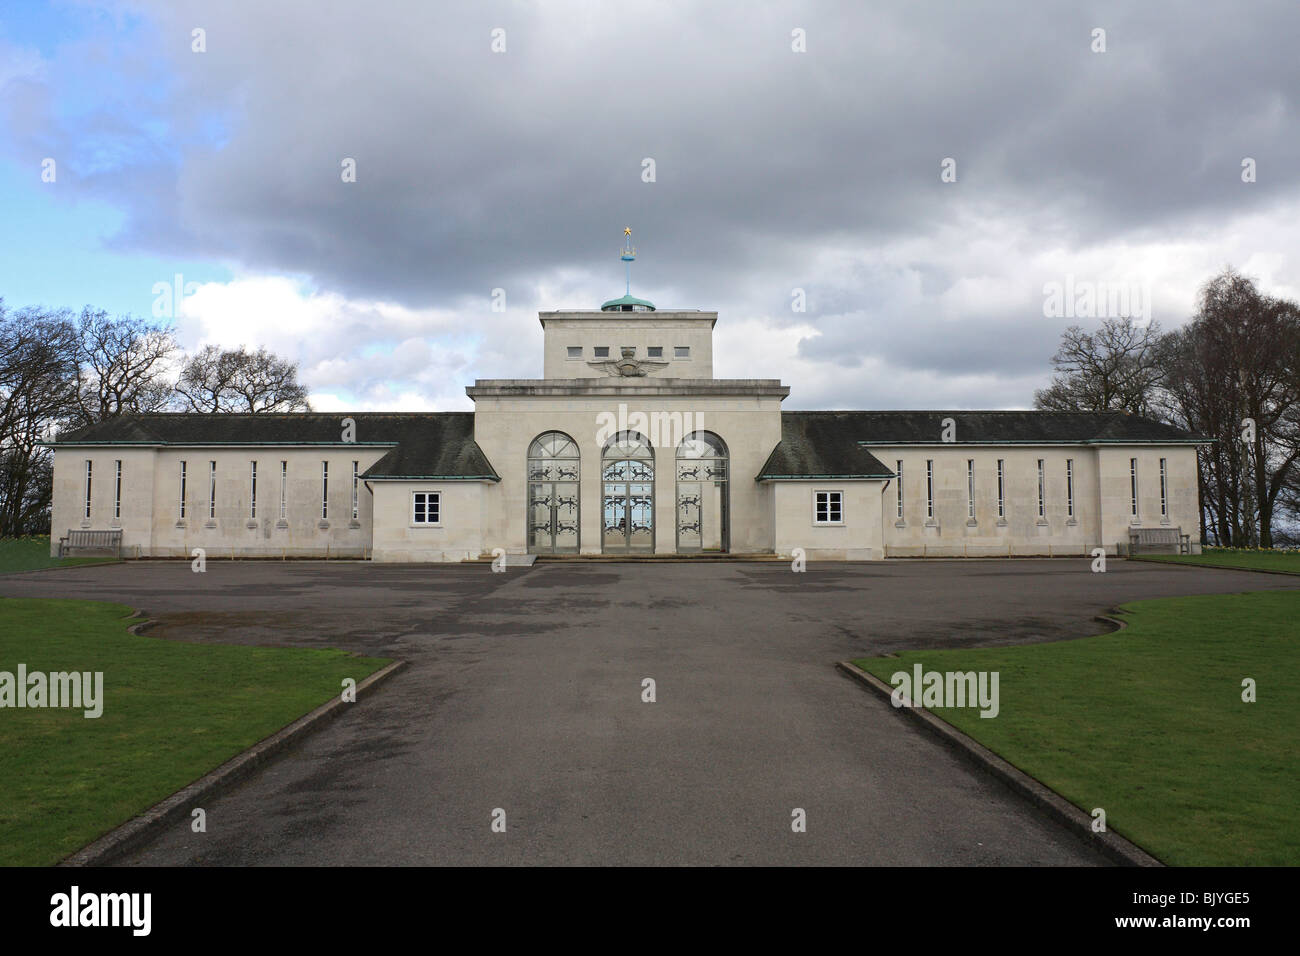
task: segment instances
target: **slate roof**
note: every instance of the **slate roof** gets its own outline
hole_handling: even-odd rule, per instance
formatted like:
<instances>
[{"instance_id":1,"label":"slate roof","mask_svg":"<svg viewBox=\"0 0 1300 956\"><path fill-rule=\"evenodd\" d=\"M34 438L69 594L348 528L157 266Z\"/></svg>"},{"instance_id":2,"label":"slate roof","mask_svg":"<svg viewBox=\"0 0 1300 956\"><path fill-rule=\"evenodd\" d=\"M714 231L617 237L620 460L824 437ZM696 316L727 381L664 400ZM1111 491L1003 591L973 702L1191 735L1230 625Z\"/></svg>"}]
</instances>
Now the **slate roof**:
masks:
<instances>
[{"instance_id":1,"label":"slate roof","mask_svg":"<svg viewBox=\"0 0 1300 956\"><path fill-rule=\"evenodd\" d=\"M474 439L474 415L470 412L420 415L420 425L399 441L398 445L365 472L364 477L374 479L422 478L487 478L499 482L499 477Z\"/></svg>"},{"instance_id":2,"label":"slate roof","mask_svg":"<svg viewBox=\"0 0 1300 956\"><path fill-rule=\"evenodd\" d=\"M868 450L873 446L941 444L944 418L953 418L955 444L1080 444L1135 443L1192 444L1206 440L1178 428L1119 412L1090 413L1025 411L782 411L782 438L760 470L757 479L890 477L894 473Z\"/></svg>"},{"instance_id":3,"label":"slate roof","mask_svg":"<svg viewBox=\"0 0 1300 956\"><path fill-rule=\"evenodd\" d=\"M870 445L937 443L941 441L944 418L955 420L955 444L1017 444L1171 443L1178 444L1201 443L1205 439L1175 427L1121 412L1061 412L1017 410L963 411L927 410L923 411L809 412L784 413L798 415L850 415L845 424L860 431L853 439Z\"/></svg>"},{"instance_id":4,"label":"slate roof","mask_svg":"<svg viewBox=\"0 0 1300 956\"><path fill-rule=\"evenodd\" d=\"M500 479L473 438L473 412L409 413L336 412L332 413L262 413L252 414L164 413L124 416L58 435L54 446L78 444L212 446L272 445L277 446L394 446L362 475L369 479L419 478ZM355 444L342 441L342 421L347 417L355 421Z\"/></svg>"},{"instance_id":5,"label":"slate roof","mask_svg":"<svg viewBox=\"0 0 1300 956\"><path fill-rule=\"evenodd\" d=\"M940 444L945 417L954 419L956 445L1007 444L1201 443L1208 440L1167 425L1118 412L1094 413L1020 411L782 411L782 436L758 474L758 480L805 478L887 478L894 472L868 450L874 446ZM475 441L473 412L409 413L334 413L238 414L170 413L124 416L59 435L54 445L301 446L342 446L342 419L355 420L357 446L391 446L389 451L362 475L369 479L468 479L501 480Z\"/></svg>"},{"instance_id":6,"label":"slate roof","mask_svg":"<svg viewBox=\"0 0 1300 956\"><path fill-rule=\"evenodd\" d=\"M846 412L786 412L782 411L782 437L760 470L757 479L892 477L894 472L858 443L862 433L855 416L872 413Z\"/></svg>"}]
</instances>

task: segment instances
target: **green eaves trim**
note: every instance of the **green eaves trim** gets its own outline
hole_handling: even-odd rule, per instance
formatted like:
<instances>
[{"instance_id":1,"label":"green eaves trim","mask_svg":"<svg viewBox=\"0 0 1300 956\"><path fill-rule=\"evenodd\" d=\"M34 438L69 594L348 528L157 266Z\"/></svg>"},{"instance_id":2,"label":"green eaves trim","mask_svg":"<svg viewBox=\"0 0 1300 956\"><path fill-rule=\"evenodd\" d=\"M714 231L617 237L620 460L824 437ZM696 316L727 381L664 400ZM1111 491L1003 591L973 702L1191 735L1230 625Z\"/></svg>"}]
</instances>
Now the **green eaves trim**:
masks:
<instances>
[{"instance_id":1,"label":"green eaves trim","mask_svg":"<svg viewBox=\"0 0 1300 956\"><path fill-rule=\"evenodd\" d=\"M1050 440L995 440L935 442L865 440L858 441L859 446L924 447L942 447L954 445L987 445L991 446L1012 445L1043 446L1081 446L1107 444L1130 445L1158 445L1181 446L1216 443L1218 439L1204 438L1175 440L1127 439L1093 439L1072 441Z\"/></svg>"},{"instance_id":2,"label":"green eaves trim","mask_svg":"<svg viewBox=\"0 0 1300 956\"><path fill-rule=\"evenodd\" d=\"M361 475L368 481L489 481L500 482L500 477L496 475L449 475L445 476L435 475L385 475L371 476Z\"/></svg>"},{"instance_id":3,"label":"green eaves trim","mask_svg":"<svg viewBox=\"0 0 1300 956\"><path fill-rule=\"evenodd\" d=\"M1167 445L1173 446L1180 445L1190 445L1215 443L1219 439L1209 438L1195 438L1182 440L1166 439L1146 439L1142 440L1132 439L1096 439L1087 441L1083 444L1134 444Z\"/></svg>"},{"instance_id":4,"label":"green eaves trim","mask_svg":"<svg viewBox=\"0 0 1300 956\"><path fill-rule=\"evenodd\" d=\"M835 475L775 475L761 474L755 478L756 481L773 480L858 480L891 479L896 476L892 473L885 474L867 474L857 475L853 474Z\"/></svg>"},{"instance_id":5,"label":"green eaves trim","mask_svg":"<svg viewBox=\"0 0 1300 956\"><path fill-rule=\"evenodd\" d=\"M67 442L39 440L33 444L38 446L71 448L97 446L122 446L145 447L161 447L164 443L156 441L103 441Z\"/></svg>"},{"instance_id":6,"label":"green eaves trim","mask_svg":"<svg viewBox=\"0 0 1300 956\"><path fill-rule=\"evenodd\" d=\"M40 441L35 444L47 446L69 448L97 446L177 447L184 448L227 447L279 447L284 446L307 447L396 447L399 442L302 442L286 441L264 442L243 441L237 442L178 442L156 441L69 441L65 442L56 440L51 442Z\"/></svg>"}]
</instances>

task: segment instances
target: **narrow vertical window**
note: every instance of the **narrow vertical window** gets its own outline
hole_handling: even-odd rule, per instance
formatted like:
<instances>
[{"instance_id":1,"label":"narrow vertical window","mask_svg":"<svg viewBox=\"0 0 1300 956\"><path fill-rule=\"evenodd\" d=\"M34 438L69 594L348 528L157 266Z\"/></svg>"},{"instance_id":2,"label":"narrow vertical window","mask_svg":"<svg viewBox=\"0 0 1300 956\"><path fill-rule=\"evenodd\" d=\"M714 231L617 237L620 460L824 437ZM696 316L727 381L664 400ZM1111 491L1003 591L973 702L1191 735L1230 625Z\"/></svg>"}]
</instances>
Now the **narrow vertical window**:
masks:
<instances>
[{"instance_id":1,"label":"narrow vertical window","mask_svg":"<svg viewBox=\"0 0 1300 956\"><path fill-rule=\"evenodd\" d=\"M1161 458L1159 463L1160 465L1160 487L1161 517L1168 517L1167 484L1167 459Z\"/></svg>"},{"instance_id":2,"label":"narrow vertical window","mask_svg":"<svg viewBox=\"0 0 1300 956\"><path fill-rule=\"evenodd\" d=\"M927 518L932 519L934 514L933 477L933 460L926 460Z\"/></svg>"},{"instance_id":3,"label":"narrow vertical window","mask_svg":"<svg viewBox=\"0 0 1300 956\"><path fill-rule=\"evenodd\" d=\"M968 520L974 521L975 517L975 491L974 460L972 459L967 461L968 481Z\"/></svg>"},{"instance_id":4,"label":"narrow vertical window","mask_svg":"<svg viewBox=\"0 0 1300 956\"><path fill-rule=\"evenodd\" d=\"M903 464L903 460L897 460L896 464L897 498L897 516L898 520L903 520L904 515Z\"/></svg>"},{"instance_id":5,"label":"narrow vertical window","mask_svg":"<svg viewBox=\"0 0 1300 956\"><path fill-rule=\"evenodd\" d=\"M1004 472L1004 460L1000 459L997 462L997 508L998 518L1001 519L1005 517L1005 495Z\"/></svg>"},{"instance_id":6,"label":"narrow vertical window","mask_svg":"<svg viewBox=\"0 0 1300 956\"><path fill-rule=\"evenodd\" d=\"M322 461L322 482L321 486L322 498L322 505L321 516L323 520L328 518L328 461Z\"/></svg>"},{"instance_id":7,"label":"narrow vertical window","mask_svg":"<svg viewBox=\"0 0 1300 956\"><path fill-rule=\"evenodd\" d=\"M115 467L114 504L114 511L113 515L114 519L120 519L121 515L122 460L115 460Z\"/></svg>"},{"instance_id":8,"label":"narrow vertical window","mask_svg":"<svg viewBox=\"0 0 1300 956\"><path fill-rule=\"evenodd\" d=\"M187 463L183 459L179 464L179 518L183 520L186 516L187 474Z\"/></svg>"},{"instance_id":9,"label":"narrow vertical window","mask_svg":"<svg viewBox=\"0 0 1300 956\"><path fill-rule=\"evenodd\" d=\"M250 461L250 519L256 519L257 515L257 461Z\"/></svg>"},{"instance_id":10,"label":"narrow vertical window","mask_svg":"<svg viewBox=\"0 0 1300 956\"><path fill-rule=\"evenodd\" d=\"M1067 513L1069 518L1073 518L1075 513L1074 508L1073 459L1067 459L1066 464L1067 492Z\"/></svg>"},{"instance_id":11,"label":"narrow vertical window","mask_svg":"<svg viewBox=\"0 0 1300 956\"><path fill-rule=\"evenodd\" d=\"M209 514L208 516L210 520L215 520L216 473L217 461L209 461Z\"/></svg>"},{"instance_id":12,"label":"narrow vertical window","mask_svg":"<svg viewBox=\"0 0 1300 956\"><path fill-rule=\"evenodd\" d=\"M287 461L282 460L280 463L280 488L279 519L286 519L287 497Z\"/></svg>"},{"instance_id":13,"label":"narrow vertical window","mask_svg":"<svg viewBox=\"0 0 1300 956\"><path fill-rule=\"evenodd\" d=\"M1136 520L1138 517L1138 470L1136 458L1130 458L1130 465L1131 507L1131 517Z\"/></svg>"},{"instance_id":14,"label":"narrow vertical window","mask_svg":"<svg viewBox=\"0 0 1300 956\"><path fill-rule=\"evenodd\" d=\"M91 516L92 460L85 460L84 502L84 518L89 520Z\"/></svg>"},{"instance_id":15,"label":"narrow vertical window","mask_svg":"<svg viewBox=\"0 0 1300 956\"><path fill-rule=\"evenodd\" d=\"M1045 481L1044 460L1040 458L1037 462L1038 484L1038 515L1040 519L1045 518Z\"/></svg>"},{"instance_id":16,"label":"narrow vertical window","mask_svg":"<svg viewBox=\"0 0 1300 956\"><path fill-rule=\"evenodd\" d=\"M352 461L351 516L352 520L357 520L359 512L359 461Z\"/></svg>"}]
</instances>

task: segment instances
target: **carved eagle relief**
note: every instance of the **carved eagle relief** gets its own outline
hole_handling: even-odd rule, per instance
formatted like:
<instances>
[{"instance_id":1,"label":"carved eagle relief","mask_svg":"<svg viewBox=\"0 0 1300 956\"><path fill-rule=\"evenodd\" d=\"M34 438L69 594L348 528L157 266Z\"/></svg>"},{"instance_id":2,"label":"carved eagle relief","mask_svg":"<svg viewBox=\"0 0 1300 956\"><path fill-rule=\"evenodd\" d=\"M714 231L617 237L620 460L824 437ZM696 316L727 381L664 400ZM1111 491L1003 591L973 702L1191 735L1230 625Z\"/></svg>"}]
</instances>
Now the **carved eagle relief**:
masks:
<instances>
[{"instance_id":1,"label":"carved eagle relief","mask_svg":"<svg viewBox=\"0 0 1300 956\"><path fill-rule=\"evenodd\" d=\"M635 349L631 347L622 347L621 352L621 358L617 360L588 361L588 365L601 371L607 376L638 377L645 376L668 365L668 361L659 361L646 359L638 360L634 357Z\"/></svg>"}]
</instances>

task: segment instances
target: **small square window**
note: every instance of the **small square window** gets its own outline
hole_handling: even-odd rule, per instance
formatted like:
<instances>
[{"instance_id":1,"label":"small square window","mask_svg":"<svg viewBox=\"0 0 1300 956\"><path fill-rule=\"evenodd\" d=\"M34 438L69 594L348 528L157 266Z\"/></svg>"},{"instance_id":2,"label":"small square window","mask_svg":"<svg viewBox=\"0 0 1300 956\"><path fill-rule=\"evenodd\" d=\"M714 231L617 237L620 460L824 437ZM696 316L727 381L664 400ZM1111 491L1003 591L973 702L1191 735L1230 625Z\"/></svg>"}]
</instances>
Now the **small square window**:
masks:
<instances>
[{"instance_id":1,"label":"small square window","mask_svg":"<svg viewBox=\"0 0 1300 956\"><path fill-rule=\"evenodd\" d=\"M814 524L843 524L842 492L836 491L822 491L815 493L815 501Z\"/></svg>"},{"instance_id":2,"label":"small square window","mask_svg":"<svg viewBox=\"0 0 1300 956\"><path fill-rule=\"evenodd\" d=\"M594 347L593 350L595 358L605 358L609 357L609 347Z\"/></svg>"},{"instance_id":3,"label":"small square window","mask_svg":"<svg viewBox=\"0 0 1300 956\"><path fill-rule=\"evenodd\" d=\"M431 525L440 523L440 492L414 492L413 497L413 503L412 524L420 524Z\"/></svg>"},{"instance_id":4,"label":"small square window","mask_svg":"<svg viewBox=\"0 0 1300 956\"><path fill-rule=\"evenodd\" d=\"M581 358L583 353L582 347L578 346L577 347L571 346L567 348L567 357L572 359Z\"/></svg>"},{"instance_id":5,"label":"small square window","mask_svg":"<svg viewBox=\"0 0 1300 956\"><path fill-rule=\"evenodd\" d=\"M674 356L678 358L690 358L690 347L684 346L676 346L674 349Z\"/></svg>"},{"instance_id":6,"label":"small square window","mask_svg":"<svg viewBox=\"0 0 1300 956\"><path fill-rule=\"evenodd\" d=\"M659 346L660 347L648 347L647 352L649 358L661 358L663 354L663 347Z\"/></svg>"}]
</instances>

